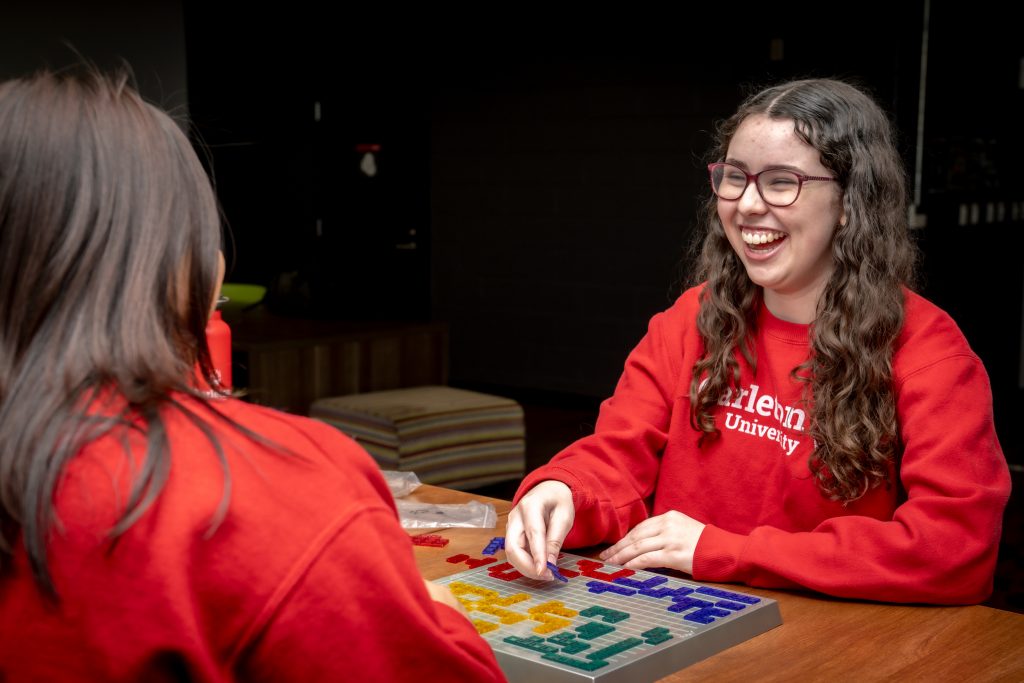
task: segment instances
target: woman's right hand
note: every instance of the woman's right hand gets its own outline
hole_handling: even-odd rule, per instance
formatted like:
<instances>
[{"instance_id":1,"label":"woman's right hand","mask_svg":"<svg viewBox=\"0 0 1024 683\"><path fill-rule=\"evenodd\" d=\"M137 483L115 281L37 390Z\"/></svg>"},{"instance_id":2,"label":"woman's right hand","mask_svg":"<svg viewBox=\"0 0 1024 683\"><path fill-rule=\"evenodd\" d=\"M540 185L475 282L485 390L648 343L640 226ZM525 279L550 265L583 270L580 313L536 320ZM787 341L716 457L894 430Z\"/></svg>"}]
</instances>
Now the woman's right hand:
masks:
<instances>
[{"instance_id":1,"label":"woman's right hand","mask_svg":"<svg viewBox=\"0 0 1024 683\"><path fill-rule=\"evenodd\" d=\"M529 578L550 580L554 578L547 566L548 561L557 565L557 557L565 538L572 527L575 513L571 491L567 485L559 481L545 480L533 487L509 514L506 532L505 549L507 558L518 571Z\"/></svg>"}]
</instances>

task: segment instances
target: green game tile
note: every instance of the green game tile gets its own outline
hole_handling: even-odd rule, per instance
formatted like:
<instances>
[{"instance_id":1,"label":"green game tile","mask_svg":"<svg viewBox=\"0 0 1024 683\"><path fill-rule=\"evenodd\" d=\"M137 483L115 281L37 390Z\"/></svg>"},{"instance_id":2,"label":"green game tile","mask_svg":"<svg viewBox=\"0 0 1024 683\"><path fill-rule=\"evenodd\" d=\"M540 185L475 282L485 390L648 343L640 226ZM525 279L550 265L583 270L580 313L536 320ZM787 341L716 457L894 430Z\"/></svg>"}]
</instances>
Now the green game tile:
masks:
<instances>
[{"instance_id":1,"label":"green game tile","mask_svg":"<svg viewBox=\"0 0 1024 683\"><path fill-rule=\"evenodd\" d=\"M590 644L582 642L578 640L566 645L562 648L562 652L569 654L576 654L590 648Z\"/></svg>"},{"instance_id":2,"label":"green game tile","mask_svg":"<svg viewBox=\"0 0 1024 683\"><path fill-rule=\"evenodd\" d=\"M550 642L553 642L562 645L568 645L577 642L576 636L571 633L563 632L546 639Z\"/></svg>"},{"instance_id":3,"label":"green game tile","mask_svg":"<svg viewBox=\"0 0 1024 683\"><path fill-rule=\"evenodd\" d=\"M591 617L600 616L604 622L611 623L615 623L627 619L631 616L630 613L620 611L600 606L592 606L580 612L580 616Z\"/></svg>"},{"instance_id":4,"label":"green game tile","mask_svg":"<svg viewBox=\"0 0 1024 683\"><path fill-rule=\"evenodd\" d=\"M644 644L645 640L638 638L627 638L627 639L593 652L586 655L587 658L597 660L603 660L614 656L639 645Z\"/></svg>"},{"instance_id":5,"label":"green game tile","mask_svg":"<svg viewBox=\"0 0 1024 683\"><path fill-rule=\"evenodd\" d=\"M615 628L607 625L596 622L589 622L575 629L581 639L592 640L603 635L610 633L616 630Z\"/></svg>"},{"instance_id":6,"label":"green game tile","mask_svg":"<svg viewBox=\"0 0 1024 683\"><path fill-rule=\"evenodd\" d=\"M586 659L579 659L559 654L544 654L541 658L560 663L587 671L592 671L604 666L608 665L608 661L598 661Z\"/></svg>"},{"instance_id":7,"label":"green game tile","mask_svg":"<svg viewBox=\"0 0 1024 683\"><path fill-rule=\"evenodd\" d=\"M553 654L558 652L559 648L545 644L543 639L537 636L532 636L525 638L514 636L504 638L504 642L545 654Z\"/></svg>"},{"instance_id":8,"label":"green game tile","mask_svg":"<svg viewBox=\"0 0 1024 683\"><path fill-rule=\"evenodd\" d=\"M649 645L656 645L673 638L669 629L662 627L656 627L640 634L646 641Z\"/></svg>"}]
</instances>

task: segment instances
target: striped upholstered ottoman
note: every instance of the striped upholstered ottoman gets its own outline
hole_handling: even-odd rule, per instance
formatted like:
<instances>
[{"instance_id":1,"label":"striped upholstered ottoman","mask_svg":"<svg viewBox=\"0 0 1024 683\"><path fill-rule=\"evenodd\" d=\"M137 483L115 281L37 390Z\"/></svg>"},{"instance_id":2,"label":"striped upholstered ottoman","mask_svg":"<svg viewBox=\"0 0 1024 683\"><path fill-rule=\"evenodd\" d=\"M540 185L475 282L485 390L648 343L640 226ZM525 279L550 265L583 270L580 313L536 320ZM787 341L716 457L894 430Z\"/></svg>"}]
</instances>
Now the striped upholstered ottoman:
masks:
<instances>
[{"instance_id":1,"label":"striped upholstered ottoman","mask_svg":"<svg viewBox=\"0 0 1024 683\"><path fill-rule=\"evenodd\" d=\"M310 408L310 416L332 425L356 440L373 456L383 470L414 471L421 482L460 489L474 488L523 476L525 465L525 433L522 408L516 401L502 397L443 386L418 387L323 398L315 401Z\"/></svg>"}]
</instances>

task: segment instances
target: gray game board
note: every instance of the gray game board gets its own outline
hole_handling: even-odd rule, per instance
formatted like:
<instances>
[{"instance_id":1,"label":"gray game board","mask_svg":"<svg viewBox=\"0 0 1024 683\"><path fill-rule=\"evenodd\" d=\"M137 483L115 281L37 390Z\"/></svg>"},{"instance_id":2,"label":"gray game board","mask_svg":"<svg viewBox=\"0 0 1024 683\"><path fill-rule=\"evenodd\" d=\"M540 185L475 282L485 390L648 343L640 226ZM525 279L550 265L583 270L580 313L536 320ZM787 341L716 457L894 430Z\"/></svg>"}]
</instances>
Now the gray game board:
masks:
<instances>
[{"instance_id":1,"label":"gray game board","mask_svg":"<svg viewBox=\"0 0 1024 683\"><path fill-rule=\"evenodd\" d=\"M636 683L656 680L782 624L777 602L731 589L725 590L644 570L632 571L565 553L559 558L558 566L569 580L545 582L524 578L505 561L502 553L496 558L461 558L469 564L491 562L438 580L449 586L466 607L482 636L491 644L498 661L510 682L564 682Z\"/></svg>"}]
</instances>

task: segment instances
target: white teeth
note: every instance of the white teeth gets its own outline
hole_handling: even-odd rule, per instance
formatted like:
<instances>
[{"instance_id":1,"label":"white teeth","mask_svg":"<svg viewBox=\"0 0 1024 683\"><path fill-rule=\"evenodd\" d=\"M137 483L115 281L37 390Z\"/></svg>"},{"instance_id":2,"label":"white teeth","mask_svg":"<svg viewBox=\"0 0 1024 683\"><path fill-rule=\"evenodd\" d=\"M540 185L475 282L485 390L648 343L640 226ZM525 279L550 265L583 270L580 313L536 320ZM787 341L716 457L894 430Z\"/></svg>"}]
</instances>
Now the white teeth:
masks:
<instances>
[{"instance_id":1,"label":"white teeth","mask_svg":"<svg viewBox=\"0 0 1024 683\"><path fill-rule=\"evenodd\" d=\"M754 232L742 231L741 235L744 242L751 245L759 245L769 243L775 241L784 237L784 233L773 231L764 231Z\"/></svg>"}]
</instances>

